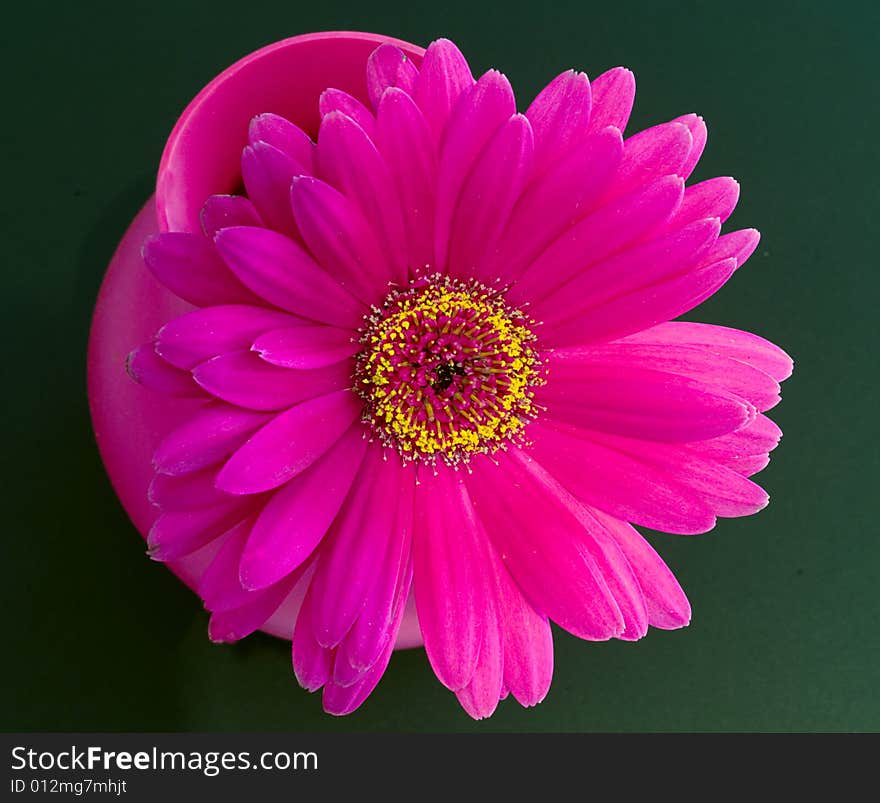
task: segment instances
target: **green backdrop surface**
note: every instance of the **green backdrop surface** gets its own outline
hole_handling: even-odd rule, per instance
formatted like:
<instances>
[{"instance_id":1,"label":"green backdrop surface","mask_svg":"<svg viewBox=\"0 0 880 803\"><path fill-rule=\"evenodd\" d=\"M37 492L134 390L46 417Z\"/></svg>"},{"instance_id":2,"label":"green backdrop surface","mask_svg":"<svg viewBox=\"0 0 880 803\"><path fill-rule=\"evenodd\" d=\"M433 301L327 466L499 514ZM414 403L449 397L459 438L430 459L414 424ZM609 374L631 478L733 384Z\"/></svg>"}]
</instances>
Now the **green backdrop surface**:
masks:
<instances>
[{"instance_id":1,"label":"green backdrop surface","mask_svg":"<svg viewBox=\"0 0 880 803\"><path fill-rule=\"evenodd\" d=\"M188 1L25 3L6 10L2 38L4 93L2 222L5 434L2 487L3 730L336 730L479 731L880 730L880 658L878 582L880 539L875 518L878 470L877 294L878 62L876 5L865 3L488 3ZM681 632L653 631L640 643L585 644L556 629L556 676L548 700L532 711L504 702L491 720L474 724L433 677L422 650L397 653L373 697L353 717L333 719L294 681L287 644L260 634L236 646L213 646L206 638L207 617L195 597L163 567L147 560L139 537L111 491L91 435L85 394L84 359L90 311L113 247L149 193L165 137L185 104L208 80L242 55L290 34L335 29L378 31L423 45L440 35L457 40L477 71L496 66L509 75L523 108L545 82L569 66L595 74L621 63L635 70L639 90L630 131L694 110L706 117L711 138L696 178L732 174L742 182L743 197L731 224L762 229L760 250L726 288L691 317L759 332L788 349L797 365L774 415L786 436L760 480L773 497L769 508L753 518L722 521L713 533L698 537L650 536L690 594L693 624Z\"/></svg>"}]
</instances>

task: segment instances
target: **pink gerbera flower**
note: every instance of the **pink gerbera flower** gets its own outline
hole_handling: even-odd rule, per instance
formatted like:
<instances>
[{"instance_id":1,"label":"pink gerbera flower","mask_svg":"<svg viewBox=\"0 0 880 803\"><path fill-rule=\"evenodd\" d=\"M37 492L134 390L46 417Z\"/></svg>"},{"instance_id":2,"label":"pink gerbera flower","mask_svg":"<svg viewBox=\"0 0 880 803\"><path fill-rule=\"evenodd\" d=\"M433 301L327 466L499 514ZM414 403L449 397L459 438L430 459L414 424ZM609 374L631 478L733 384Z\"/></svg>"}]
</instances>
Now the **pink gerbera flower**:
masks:
<instances>
[{"instance_id":1,"label":"pink gerbera flower","mask_svg":"<svg viewBox=\"0 0 880 803\"><path fill-rule=\"evenodd\" d=\"M766 506L767 494L747 478L764 467L782 433L766 416L793 364L782 350L753 334L707 324L669 322L713 294L754 251L759 233L751 229L719 234L738 199L738 183L727 177L684 186L707 141L703 119L691 114L622 139L634 96L634 76L620 67L593 80L572 70L556 77L521 115L506 77L491 70L475 81L462 53L446 39L429 46L420 69L393 45L381 45L368 60L367 82L372 108L331 87L321 97L317 143L290 121L268 113L254 118L240 164L246 195L208 197L202 215L204 234L164 233L146 242L145 262L166 287L199 308L171 321L129 358L129 371L143 384L175 395L205 397L204 406L158 446L150 498L162 511L149 536L150 554L169 561L223 539L198 588L211 615L210 638L233 642L261 627L299 584L308 586L292 637L294 670L305 689L323 688L324 709L342 715L361 705L385 671L412 590L429 662L472 717L488 717L508 692L527 707L544 699L552 674L551 621L584 640L640 639L649 627L680 628L690 621L689 602L666 565L632 525L685 534L707 532L719 517L746 516Z\"/></svg>"}]
</instances>

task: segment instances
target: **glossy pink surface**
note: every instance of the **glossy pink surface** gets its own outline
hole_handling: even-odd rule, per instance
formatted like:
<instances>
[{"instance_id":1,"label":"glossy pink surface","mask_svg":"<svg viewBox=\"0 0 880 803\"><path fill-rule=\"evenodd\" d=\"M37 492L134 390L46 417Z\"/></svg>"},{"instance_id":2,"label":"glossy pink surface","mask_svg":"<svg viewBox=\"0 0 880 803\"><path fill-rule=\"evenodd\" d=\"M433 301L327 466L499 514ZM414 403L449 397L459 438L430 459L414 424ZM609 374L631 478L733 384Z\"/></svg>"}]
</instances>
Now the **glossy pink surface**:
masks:
<instances>
[{"instance_id":1,"label":"glossy pink surface","mask_svg":"<svg viewBox=\"0 0 880 803\"><path fill-rule=\"evenodd\" d=\"M327 87L336 87L366 101L365 65L370 52L382 42L393 42L419 63L423 49L380 35L351 32L307 34L278 42L243 58L208 84L181 115L166 144L158 172L156 197L149 200L127 230L108 268L95 307L88 352L88 396L97 443L113 487L138 530L145 538L158 513L147 499L153 451L165 433L196 409L198 402L167 397L138 386L125 372L125 358L131 350L150 339L165 322L191 308L157 282L141 261L141 246L146 236L161 231L198 231L200 210L208 195L235 191L241 183L239 164L250 118L262 112L282 114L314 135L318 124L318 96ZM217 547L215 543L168 566L189 586L193 588ZM290 639L301 599L299 587L262 629L271 634ZM398 639L398 649L423 643L411 598Z\"/></svg>"}]
</instances>

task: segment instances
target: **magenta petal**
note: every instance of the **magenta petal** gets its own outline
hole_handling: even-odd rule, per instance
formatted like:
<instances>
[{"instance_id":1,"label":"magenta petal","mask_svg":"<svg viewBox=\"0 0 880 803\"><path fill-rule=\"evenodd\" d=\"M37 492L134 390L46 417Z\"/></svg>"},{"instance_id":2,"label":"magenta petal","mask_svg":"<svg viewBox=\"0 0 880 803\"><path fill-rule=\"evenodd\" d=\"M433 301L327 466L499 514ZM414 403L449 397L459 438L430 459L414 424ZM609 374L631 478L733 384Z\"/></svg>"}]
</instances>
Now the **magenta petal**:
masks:
<instances>
[{"instance_id":1,"label":"magenta petal","mask_svg":"<svg viewBox=\"0 0 880 803\"><path fill-rule=\"evenodd\" d=\"M739 199L739 184L731 177L718 177L687 187L684 193L681 205L669 224L669 228L679 228L701 219L716 217L723 223L732 213Z\"/></svg>"},{"instance_id":2,"label":"magenta petal","mask_svg":"<svg viewBox=\"0 0 880 803\"><path fill-rule=\"evenodd\" d=\"M213 613L209 623L209 638L214 642L235 642L249 635L262 626L278 609L291 592L299 579L299 575L293 575L275 586L254 594L255 598L241 607Z\"/></svg>"},{"instance_id":3,"label":"magenta petal","mask_svg":"<svg viewBox=\"0 0 880 803\"><path fill-rule=\"evenodd\" d=\"M630 525L594 509L590 512L608 531L617 543L635 573L643 593L650 626L662 629L678 629L690 623L691 609L687 598L673 574L646 540Z\"/></svg>"},{"instance_id":4,"label":"magenta petal","mask_svg":"<svg viewBox=\"0 0 880 803\"><path fill-rule=\"evenodd\" d=\"M275 493L261 513L251 533L241 558L240 579L245 587L256 590L272 584L303 563L324 536L340 509L362 460L366 442L360 427L355 426L339 439L321 458Z\"/></svg>"},{"instance_id":5,"label":"magenta petal","mask_svg":"<svg viewBox=\"0 0 880 803\"><path fill-rule=\"evenodd\" d=\"M153 462L157 471L174 476L196 471L218 462L234 452L253 432L270 419L270 415L237 408L219 402L206 405L190 419L167 435L155 451Z\"/></svg>"},{"instance_id":6,"label":"magenta petal","mask_svg":"<svg viewBox=\"0 0 880 803\"><path fill-rule=\"evenodd\" d=\"M508 453L496 452L497 467L487 460L481 461L467 481L475 509L491 540L517 584L535 607L574 635L589 640L605 640L620 634L625 626L620 611L595 561L584 547L582 526L564 502L543 483L535 468L517 449Z\"/></svg>"},{"instance_id":7,"label":"magenta petal","mask_svg":"<svg viewBox=\"0 0 880 803\"><path fill-rule=\"evenodd\" d=\"M686 126L690 132L692 139L691 147L685 160L678 172L685 180L690 176L703 153L707 140L707 128L703 118L693 113L676 118L672 122L680 123Z\"/></svg>"},{"instance_id":8,"label":"magenta petal","mask_svg":"<svg viewBox=\"0 0 880 803\"><path fill-rule=\"evenodd\" d=\"M296 228L290 208L289 199L290 187L294 177L309 174L307 168L276 147L264 142L257 142L243 149L241 161L242 176L248 196L253 202L261 217L270 228L296 238Z\"/></svg>"},{"instance_id":9,"label":"magenta petal","mask_svg":"<svg viewBox=\"0 0 880 803\"><path fill-rule=\"evenodd\" d=\"M380 302L385 293L387 285L394 277L392 267L383 257L381 249L365 218L355 204L328 184L313 178L300 178L293 182L290 196L292 208L302 236L318 263L350 293L368 304Z\"/></svg>"},{"instance_id":10,"label":"magenta petal","mask_svg":"<svg viewBox=\"0 0 880 803\"><path fill-rule=\"evenodd\" d=\"M412 96L414 86L418 71L415 65L402 50L394 45L385 43L376 48L368 59L366 72L368 93L374 109L378 107L382 95L388 87L398 87Z\"/></svg>"},{"instance_id":11,"label":"magenta petal","mask_svg":"<svg viewBox=\"0 0 880 803\"><path fill-rule=\"evenodd\" d=\"M311 586L305 596L297 618L292 639L292 663L297 680L302 687L311 692L316 691L328 682L333 667L334 651L321 647L314 637L311 625L312 615L312 595Z\"/></svg>"},{"instance_id":12,"label":"magenta petal","mask_svg":"<svg viewBox=\"0 0 880 803\"><path fill-rule=\"evenodd\" d=\"M529 301L534 304L562 286L567 281L587 270L593 265L643 240L657 230L671 217L681 201L684 188L683 180L676 176L666 176L615 201L601 207L569 228L531 262L506 296L511 303L520 304Z\"/></svg>"},{"instance_id":13,"label":"magenta petal","mask_svg":"<svg viewBox=\"0 0 880 803\"><path fill-rule=\"evenodd\" d=\"M194 398L205 398L207 394L194 382L190 373L175 367L163 359L156 353L154 344L148 343L131 352L126 359L126 370L131 378L145 387L170 396Z\"/></svg>"},{"instance_id":14,"label":"magenta petal","mask_svg":"<svg viewBox=\"0 0 880 803\"><path fill-rule=\"evenodd\" d=\"M231 529L223 538L222 544L200 579L197 590L207 609L213 612L229 610L243 606L255 598L253 593L242 586L238 576L238 569L243 547L250 533L256 517L252 515Z\"/></svg>"},{"instance_id":15,"label":"magenta petal","mask_svg":"<svg viewBox=\"0 0 880 803\"><path fill-rule=\"evenodd\" d=\"M399 89L391 88L385 92L379 105L377 117L376 143L393 177L404 214L408 258L407 262L412 271L426 268L433 260L433 244L435 197L437 178L437 162L436 149L424 117L408 94Z\"/></svg>"},{"instance_id":16,"label":"magenta petal","mask_svg":"<svg viewBox=\"0 0 880 803\"><path fill-rule=\"evenodd\" d=\"M247 227L236 227L221 230L216 237L217 248L231 270L246 284L271 303L307 318L338 326L356 328L366 310L365 306L351 295L330 275L318 265L302 247L283 235L266 229Z\"/></svg>"},{"instance_id":17,"label":"magenta petal","mask_svg":"<svg viewBox=\"0 0 880 803\"><path fill-rule=\"evenodd\" d=\"M712 460L730 468L744 476L750 476L765 467L769 461L768 453L776 448L782 435L781 431L775 423L765 416L759 414L749 425L735 432L711 440L687 445L688 450L703 458Z\"/></svg>"},{"instance_id":18,"label":"magenta petal","mask_svg":"<svg viewBox=\"0 0 880 803\"><path fill-rule=\"evenodd\" d=\"M200 386L218 398L237 406L257 410L281 410L303 401L349 387L351 383L351 366L341 362L312 370L294 370L273 365L263 360L254 351L239 351L218 356L199 365L193 370L193 375Z\"/></svg>"},{"instance_id":19,"label":"magenta petal","mask_svg":"<svg viewBox=\"0 0 880 803\"><path fill-rule=\"evenodd\" d=\"M191 553L217 538L247 517L251 510L251 502L243 503L240 498L228 497L226 501L205 509L189 511L175 511L161 514L151 528L148 538L149 554L154 560L161 561L173 560Z\"/></svg>"},{"instance_id":20,"label":"magenta petal","mask_svg":"<svg viewBox=\"0 0 880 803\"><path fill-rule=\"evenodd\" d=\"M621 131L625 130L633 105L635 93L635 78L631 71L622 67L618 67L604 72L591 82L592 105L589 129L592 134L612 125Z\"/></svg>"},{"instance_id":21,"label":"magenta petal","mask_svg":"<svg viewBox=\"0 0 880 803\"><path fill-rule=\"evenodd\" d=\"M177 296L196 306L209 306L218 304L253 303L256 299L225 266L210 242L200 235L180 232L170 232L152 236L143 245L143 257L146 265L161 283Z\"/></svg>"},{"instance_id":22,"label":"magenta petal","mask_svg":"<svg viewBox=\"0 0 880 803\"><path fill-rule=\"evenodd\" d=\"M693 144L692 136L687 126L676 122L668 122L642 131L625 140L623 147L623 154L616 179L609 192L608 200L612 200L649 183L665 175L674 174L682 175Z\"/></svg>"},{"instance_id":23,"label":"magenta petal","mask_svg":"<svg viewBox=\"0 0 880 803\"><path fill-rule=\"evenodd\" d=\"M395 520L394 505L390 503L398 492L401 468L392 461L384 462L382 448L374 444L367 452L351 491L332 527L321 553L310 591L312 595L312 624L316 639L325 648L336 647L350 630L363 607L367 596L375 584L392 539Z\"/></svg>"},{"instance_id":24,"label":"magenta petal","mask_svg":"<svg viewBox=\"0 0 880 803\"><path fill-rule=\"evenodd\" d=\"M257 338L251 349L260 355L261 359L273 365L296 369L316 369L338 363L353 355L359 350L360 346L350 330L327 326L311 326L307 325L269 331Z\"/></svg>"},{"instance_id":25,"label":"magenta petal","mask_svg":"<svg viewBox=\"0 0 880 803\"><path fill-rule=\"evenodd\" d=\"M431 43L426 51L414 86L413 97L424 115L436 141L440 140L452 110L460 94L471 87L475 82L467 61L455 44L449 40L440 38Z\"/></svg>"},{"instance_id":26,"label":"magenta petal","mask_svg":"<svg viewBox=\"0 0 880 803\"><path fill-rule=\"evenodd\" d=\"M533 149L533 137L527 117L516 114L500 128L477 159L464 185L455 211L450 239L447 267L449 274L461 278L476 276L484 281L492 279L484 275L484 264L487 256L492 254L510 214L531 173Z\"/></svg>"},{"instance_id":27,"label":"magenta petal","mask_svg":"<svg viewBox=\"0 0 880 803\"><path fill-rule=\"evenodd\" d=\"M479 655L473 676L467 686L457 691L456 695L461 705L472 718L478 720L490 717L496 709L502 693L503 677L503 641L501 625L495 601L491 599L491 603L486 610L486 617L483 624L483 635Z\"/></svg>"},{"instance_id":28,"label":"magenta petal","mask_svg":"<svg viewBox=\"0 0 880 803\"><path fill-rule=\"evenodd\" d=\"M617 129L609 128L591 136L577 146L565 157L554 163L543 175L532 181L517 202L496 253L490 256L485 271L486 276L494 274L505 283L515 279L559 236L572 226L578 220L591 212L613 178L622 150L622 140ZM583 265L583 254L578 256L578 264Z\"/></svg>"},{"instance_id":29,"label":"magenta petal","mask_svg":"<svg viewBox=\"0 0 880 803\"><path fill-rule=\"evenodd\" d=\"M389 262L392 274L397 281L405 283L407 276L407 254L403 218L396 188L388 167L371 139L353 119L339 112L333 112L323 117L318 138L318 156L322 177L340 190L357 205L379 242L385 259Z\"/></svg>"},{"instance_id":30,"label":"magenta petal","mask_svg":"<svg viewBox=\"0 0 880 803\"><path fill-rule=\"evenodd\" d=\"M252 226L261 227L265 225L251 202L245 197L233 195L213 195L208 198L201 211L201 222L203 230L207 238L212 239L219 229L234 226Z\"/></svg>"},{"instance_id":31,"label":"magenta petal","mask_svg":"<svg viewBox=\"0 0 880 803\"><path fill-rule=\"evenodd\" d=\"M737 268L741 267L748 259L757 247L760 239L760 233L754 229L745 229L727 233L719 238L715 248L710 252L711 261L720 260L731 258L735 259Z\"/></svg>"},{"instance_id":32,"label":"magenta petal","mask_svg":"<svg viewBox=\"0 0 880 803\"><path fill-rule=\"evenodd\" d=\"M276 416L235 452L222 469L217 479L217 487L232 494L249 494L276 488L308 467L331 447L359 414L361 407L359 400L350 390L343 390L306 401Z\"/></svg>"},{"instance_id":33,"label":"magenta petal","mask_svg":"<svg viewBox=\"0 0 880 803\"><path fill-rule=\"evenodd\" d=\"M375 118L370 110L358 100L344 91L333 88L328 88L321 95L319 99L319 111L322 118L334 111L338 111L351 118L362 128L371 139L375 136Z\"/></svg>"},{"instance_id":34,"label":"magenta petal","mask_svg":"<svg viewBox=\"0 0 880 803\"><path fill-rule=\"evenodd\" d=\"M552 355L549 362L550 381L536 393L536 401L548 408L548 417L586 429L610 432L630 437L669 442L706 440L738 429L754 418L754 408L739 397L714 386L677 373L663 371L650 367L650 359L643 365L630 363L624 356L618 360L589 354L576 357Z\"/></svg>"},{"instance_id":35,"label":"magenta petal","mask_svg":"<svg viewBox=\"0 0 880 803\"><path fill-rule=\"evenodd\" d=\"M591 93L589 80L584 73L568 70L558 76L541 91L525 112L534 133L535 145L534 174L538 177L587 136L591 107Z\"/></svg>"},{"instance_id":36,"label":"magenta petal","mask_svg":"<svg viewBox=\"0 0 880 803\"><path fill-rule=\"evenodd\" d=\"M436 202L434 262L434 269L442 269L446 263L450 230L460 191L477 157L493 135L516 111L513 91L507 78L497 71L490 70L460 96L453 110L441 148L440 154Z\"/></svg>"},{"instance_id":37,"label":"magenta petal","mask_svg":"<svg viewBox=\"0 0 880 803\"><path fill-rule=\"evenodd\" d=\"M621 519L662 531L685 534L705 533L715 525L715 517L710 506L694 491L676 482L676 477L643 463L628 453L621 452L595 440L596 433L587 433L565 425L536 422L530 426L529 432L532 444L528 451L579 500Z\"/></svg>"},{"instance_id":38,"label":"magenta petal","mask_svg":"<svg viewBox=\"0 0 880 803\"><path fill-rule=\"evenodd\" d=\"M440 682L453 691L461 690L472 680L477 663L489 604L483 538L461 476L444 465L440 465L436 476L416 488L413 548L415 598L419 621L429 661Z\"/></svg>"},{"instance_id":39,"label":"magenta petal","mask_svg":"<svg viewBox=\"0 0 880 803\"><path fill-rule=\"evenodd\" d=\"M205 508L229 500L229 496L215 488L214 482L218 470L214 466L196 472L180 476L172 476L158 473L154 475L148 489L148 496L152 504L163 511L184 511Z\"/></svg>"},{"instance_id":40,"label":"magenta petal","mask_svg":"<svg viewBox=\"0 0 880 803\"><path fill-rule=\"evenodd\" d=\"M281 312L260 307L242 305L208 306L177 317L161 328L157 334L156 351L161 357L177 367L188 370L211 358L228 352L248 349L256 338L265 331L298 324L298 319Z\"/></svg>"},{"instance_id":41,"label":"magenta petal","mask_svg":"<svg viewBox=\"0 0 880 803\"><path fill-rule=\"evenodd\" d=\"M301 129L293 123L281 116L269 113L264 113L253 118L249 126L248 133L249 144L253 145L262 141L274 147L288 156L304 169L307 174L314 174L314 144L309 136Z\"/></svg>"}]
</instances>

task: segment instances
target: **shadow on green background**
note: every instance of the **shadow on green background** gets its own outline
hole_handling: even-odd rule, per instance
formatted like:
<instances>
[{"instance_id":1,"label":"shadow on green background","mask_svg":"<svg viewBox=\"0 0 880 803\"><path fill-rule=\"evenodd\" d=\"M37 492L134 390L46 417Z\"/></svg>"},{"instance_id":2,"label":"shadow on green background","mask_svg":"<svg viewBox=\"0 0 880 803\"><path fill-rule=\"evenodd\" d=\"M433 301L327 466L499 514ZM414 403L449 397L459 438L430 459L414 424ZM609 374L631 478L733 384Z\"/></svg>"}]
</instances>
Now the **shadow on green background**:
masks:
<instances>
[{"instance_id":1,"label":"shadow on green background","mask_svg":"<svg viewBox=\"0 0 880 803\"><path fill-rule=\"evenodd\" d=\"M775 11L774 4L646 4L642 12L624 3L489 4L333 3L309 7L285 2L153 2L54 7L18 6L0 35L7 79L3 208L6 287L4 357L7 445L4 463L4 710L0 728L8 730L641 730L876 730L880 727L877 575L880 546L872 509L877 487L876 258L878 13L873 5L806 3ZM541 86L563 69L576 66L593 75L620 63L635 69L639 91L630 131L694 110L706 117L711 139L695 178L733 174L744 192L732 224L762 229L760 250L726 288L691 317L759 332L790 350L797 367L774 414L786 436L760 480L773 496L770 507L752 519L722 521L713 533L695 538L656 535L651 540L676 572L692 600L695 621L684 632L653 631L640 643L587 644L556 630L556 675L546 703L527 712L508 700L488 723L472 723L434 678L421 651L398 653L373 697L354 715L339 721L321 713L320 699L298 688L289 666L289 644L258 635L237 646L211 646L199 601L161 566L152 563L109 486L91 436L84 388L84 358L90 313L104 269L121 234L148 195L164 140L185 103L211 78L242 55L287 35L327 29L374 30L425 45L441 34L457 40L477 72L494 65L509 74L523 109Z\"/></svg>"}]
</instances>

